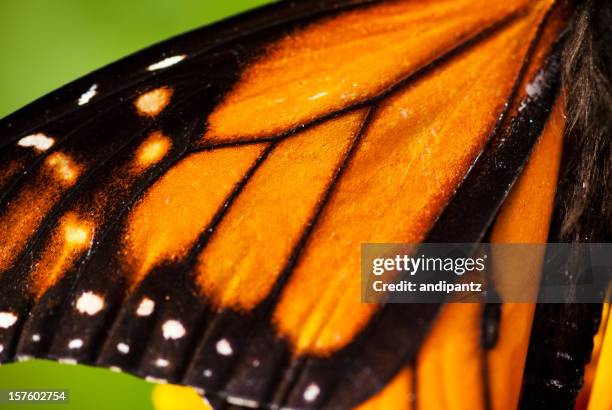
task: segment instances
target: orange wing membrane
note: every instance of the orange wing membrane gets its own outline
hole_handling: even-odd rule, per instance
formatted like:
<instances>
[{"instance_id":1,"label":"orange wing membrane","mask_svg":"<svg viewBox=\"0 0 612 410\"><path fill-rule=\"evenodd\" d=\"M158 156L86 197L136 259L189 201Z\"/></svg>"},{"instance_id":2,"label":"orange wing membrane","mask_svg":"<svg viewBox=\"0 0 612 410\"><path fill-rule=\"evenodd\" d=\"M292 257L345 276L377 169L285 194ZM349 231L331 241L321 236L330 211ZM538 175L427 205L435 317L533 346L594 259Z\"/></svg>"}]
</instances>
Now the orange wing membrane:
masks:
<instances>
[{"instance_id":1,"label":"orange wing membrane","mask_svg":"<svg viewBox=\"0 0 612 410\"><path fill-rule=\"evenodd\" d=\"M331 0L319 2L284 3L170 40L84 77L0 122L0 362L37 356L130 372L153 382L193 386L215 406L315 409L511 409L517 405L534 306L438 305L361 304L360 253L362 243L481 242L489 231L491 242L543 242L548 232L561 150L563 103L559 98L549 122L547 118L557 94L559 39L570 12L551 0L473 1L412 1ZM194 392L172 387L156 389L154 400L159 409L170 408L172 394L192 409L201 407ZM497 331L498 338L482 342L483 323ZM599 391L606 374L598 370L593 389ZM46 113L29 122L35 112Z\"/></svg>"},{"instance_id":2,"label":"orange wing membrane","mask_svg":"<svg viewBox=\"0 0 612 410\"><path fill-rule=\"evenodd\" d=\"M517 39L534 31L542 12L536 11L533 16L520 19L476 46L476 50L461 54L427 74L380 104L361 143L312 235L311 239L282 296L274 317L280 331L292 340L297 351L325 354L347 344L368 321L375 308L371 305L355 303L360 299L360 243L395 242L415 243L422 241L452 194L457 188L486 141L503 109L503 99L485 108L482 101L495 101L495 96L502 94L509 97L529 45ZM331 277L320 275L324 271L339 272ZM312 294L311 289L322 289L323 293Z\"/></svg>"},{"instance_id":3,"label":"orange wing membrane","mask_svg":"<svg viewBox=\"0 0 612 410\"><path fill-rule=\"evenodd\" d=\"M272 137L340 110L364 102L381 94L421 68L485 30L519 13L524 13L528 2L524 0L493 3L485 1L430 1L405 1L385 3L324 20L292 33L269 46L265 54L243 72L240 80L209 117L209 125L203 141L232 141L240 139Z\"/></svg>"}]
</instances>

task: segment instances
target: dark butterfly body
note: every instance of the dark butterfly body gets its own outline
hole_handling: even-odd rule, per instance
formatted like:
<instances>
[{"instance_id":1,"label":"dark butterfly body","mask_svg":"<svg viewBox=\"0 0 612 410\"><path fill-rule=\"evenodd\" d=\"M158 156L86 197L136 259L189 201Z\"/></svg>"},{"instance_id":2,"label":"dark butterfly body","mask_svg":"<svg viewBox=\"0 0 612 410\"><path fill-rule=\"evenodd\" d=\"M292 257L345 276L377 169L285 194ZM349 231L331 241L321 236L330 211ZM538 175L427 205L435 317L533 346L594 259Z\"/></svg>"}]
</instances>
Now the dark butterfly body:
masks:
<instances>
[{"instance_id":1,"label":"dark butterfly body","mask_svg":"<svg viewBox=\"0 0 612 410\"><path fill-rule=\"evenodd\" d=\"M6 168L0 176L0 233L5 237L0 261L1 363L32 356L88 364L129 372L150 380L195 386L216 406L341 409L354 407L379 392L406 366L418 366L420 349L440 314L442 304L388 304L375 311L344 345L325 351L312 348L299 351L300 342L280 331L276 313L285 299L295 271L309 255L320 226L333 218L330 209L335 204L344 179L349 178L388 101L415 87L527 15L522 8L460 38L453 46L360 99L282 124L281 128L235 135L212 135L218 111L250 77L244 74L283 46L283 41L319 25L378 5L374 1L345 1L282 2L163 42L75 81L0 121L0 159ZM306 133L353 115L359 120L330 168L302 225L291 241L278 273L263 296L246 309L243 305L218 302L199 270L202 254L225 228L226 221L258 177L286 146ZM490 121L486 139L450 198L440 208L421 241L478 243L489 240L495 221L542 135L562 85L568 42L574 41L571 22L591 7L590 3L562 18L558 3L545 12L529 43L509 92L495 101L498 117ZM537 408L543 403L554 403L559 408L571 408L581 384L582 369L590 353L601 310L599 305L538 306L528 353L521 408ZM172 177L192 190L199 173L188 174L187 158L204 158L200 164L217 161L216 153L247 149L254 151L202 176L212 183L209 202L216 204L209 215L204 203L201 214L173 214L203 227L177 253L165 252L170 242L148 244L142 259L127 245L141 237L154 237L148 227L177 223L172 213L140 212L157 192L172 203ZM569 203L575 184L581 184L564 165L549 241L609 241L609 228L588 230L596 214L609 222L609 175L590 181L605 193L591 198L602 209L595 209L586 197L579 216ZM501 305L486 305L482 317L479 353L483 364L482 385L489 385L487 354L505 334L500 334ZM594 167L609 169L610 108L603 112L599 159ZM549 358L562 349L575 353L563 367ZM420 404L418 374L413 377L411 408ZM569 90L567 113L576 116L576 95ZM488 387L484 387L484 408L494 408ZM538 93L524 93L524 86L537 80ZM551 35L546 29L559 19L564 27ZM230 185L215 177L238 173ZM570 131L589 138L579 125ZM238 293L249 293L249 286L241 282ZM563 162L580 168L580 158ZM586 152L565 150L581 158ZM551 389L550 380L561 382ZM219 202L211 194L221 192Z\"/></svg>"}]
</instances>

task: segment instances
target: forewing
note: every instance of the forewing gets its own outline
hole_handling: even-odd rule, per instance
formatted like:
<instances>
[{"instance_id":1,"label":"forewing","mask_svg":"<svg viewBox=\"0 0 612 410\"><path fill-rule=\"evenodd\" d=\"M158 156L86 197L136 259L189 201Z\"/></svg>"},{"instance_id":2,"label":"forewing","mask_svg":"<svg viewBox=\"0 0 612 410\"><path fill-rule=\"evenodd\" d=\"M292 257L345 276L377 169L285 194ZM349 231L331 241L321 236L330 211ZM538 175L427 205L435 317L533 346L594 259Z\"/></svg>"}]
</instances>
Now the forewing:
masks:
<instances>
[{"instance_id":1,"label":"forewing","mask_svg":"<svg viewBox=\"0 0 612 410\"><path fill-rule=\"evenodd\" d=\"M382 405L398 394L416 395L412 363L439 310L439 305L368 305L360 303L359 250L365 242L481 241L539 137L555 94L557 71L554 43L565 17L550 17L549 2L491 4L485 1L393 2L342 1L275 5L165 42L89 75L1 121L0 274L0 358L4 361L35 356L96 365L127 371L152 380L192 385L228 403L250 406L271 405L298 408L347 408L383 390L368 406ZM465 319L474 326L481 314L466 313ZM494 183L482 202L484 186ZM477 329L462 332L470 337Z\"/></svg>"}]
</instances>

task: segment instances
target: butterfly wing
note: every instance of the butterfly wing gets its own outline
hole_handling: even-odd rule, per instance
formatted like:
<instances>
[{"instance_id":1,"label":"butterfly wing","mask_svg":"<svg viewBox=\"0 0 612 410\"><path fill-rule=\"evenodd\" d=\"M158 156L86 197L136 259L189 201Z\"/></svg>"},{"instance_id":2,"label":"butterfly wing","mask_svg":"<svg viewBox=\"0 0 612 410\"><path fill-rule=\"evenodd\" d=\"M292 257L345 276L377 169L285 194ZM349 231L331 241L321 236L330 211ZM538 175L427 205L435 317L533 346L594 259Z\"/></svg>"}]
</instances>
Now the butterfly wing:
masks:
<instances>
[{"instance_id":1,"label":"butterfly wing","mask_svg":"<svg viewBox=\"0 0 612 410\"><path fill-rule=\"evenodd\" d=\"M457 355L457 372L483 351L478 340L482 313L479 306L457 308L462 325L449 328L439 305L361 305L358 261L361 242L480 242L486 233L539 138L556 93L558 58L555 41L567 17L548 2L513 1L506 4L466 1L439 3L339 1L280 4L172 39L84 77L1 121L0 284L0 358L4 361L33 356L97 365L127 371L152 380L193 385L230 403L251 407L265 404L293 408L348 408L381 391L364 406L380 406L400 395L430 397L429 376L416 356L437 317L443 336L458 335L469 348ZM484 378L476 373L465 382L475 392L472 404L486 399ZM478 357L469 368L480 369Z\"/></svg>"}]
</instances>

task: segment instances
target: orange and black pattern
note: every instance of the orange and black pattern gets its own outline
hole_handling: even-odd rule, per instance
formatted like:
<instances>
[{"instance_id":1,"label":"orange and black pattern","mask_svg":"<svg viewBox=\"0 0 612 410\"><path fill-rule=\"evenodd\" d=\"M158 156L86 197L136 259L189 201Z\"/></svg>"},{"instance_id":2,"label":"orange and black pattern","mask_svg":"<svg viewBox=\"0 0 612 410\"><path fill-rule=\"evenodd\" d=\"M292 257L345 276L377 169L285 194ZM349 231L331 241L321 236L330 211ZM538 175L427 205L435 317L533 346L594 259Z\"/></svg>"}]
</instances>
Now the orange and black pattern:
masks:
<instances>
[{"instance_id":1,"label":"orange and black pattern","mask_svg":"<svg viewBox=\"0 0 612 410\"><path fill-rule=\"evenodd\" d=\"M510 409L518 407L534 309L534 305L377 305L360 303L360 244L370 242L497 242L542 243L547 241L560 160L565 101L558 91L561 39L572 11L570 6L548 0L477 1L352 1L281 3L167 41L86 76L0 121L0 362L39 357L100 366L132 373L152 381L194 386L216 406L345 409Z\"/></svg>"}]
</instances>

